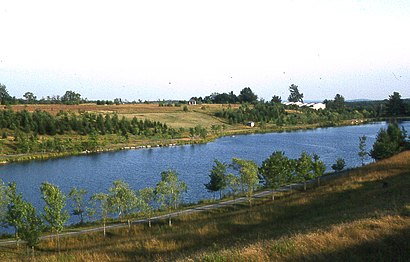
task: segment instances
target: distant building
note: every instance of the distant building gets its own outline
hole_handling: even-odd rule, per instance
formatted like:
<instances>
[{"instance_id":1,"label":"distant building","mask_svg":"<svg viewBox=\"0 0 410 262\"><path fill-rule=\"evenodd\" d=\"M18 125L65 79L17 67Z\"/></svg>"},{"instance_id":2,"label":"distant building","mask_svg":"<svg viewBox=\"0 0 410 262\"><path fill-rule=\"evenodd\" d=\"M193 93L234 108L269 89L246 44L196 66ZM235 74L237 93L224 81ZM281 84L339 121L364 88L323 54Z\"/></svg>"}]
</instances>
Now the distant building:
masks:
<instances>
[{"instance_id":1,"label":"distant building","mask_svg":"<svg viewBox=\"0 0 410 262\"><path fill-rule=\"evenodd\" d=\"M197 105L197 101L194 99L190 99L188 102L189 105Z\"/></svg>"},{"instance_id":2,"label":"distant building","mask_svg":"<svg viewBox=\"0 0 410 262\"><path fill-rule=\"evenodd\" d=\"M326 109L326 105L323 103L310 103L294 102L285 102L282 104L287 105L295 105L299 107L306 107L311 108L315 110L324 109Z\"/></svg>"},{"instance_id":3,"label":"distant building","mask_svg":"<svg viewBox=\"0 0 410 262\"><path fill-rule=\"evenodd\" d=\"M251 121L246 124L246 125L250 127L254 127L255 125L256 124L252 121Z\"/></svg>"}]
</instances>

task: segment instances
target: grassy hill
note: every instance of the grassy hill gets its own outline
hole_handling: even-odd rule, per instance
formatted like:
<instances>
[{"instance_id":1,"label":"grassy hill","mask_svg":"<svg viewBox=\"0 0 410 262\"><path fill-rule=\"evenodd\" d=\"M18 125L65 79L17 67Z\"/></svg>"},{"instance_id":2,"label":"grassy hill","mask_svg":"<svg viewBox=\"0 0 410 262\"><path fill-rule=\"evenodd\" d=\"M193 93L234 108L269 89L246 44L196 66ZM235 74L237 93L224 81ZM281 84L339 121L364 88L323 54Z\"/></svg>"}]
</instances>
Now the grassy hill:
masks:
<instances>
[{"instance_id":1,"label":"grassy hill","mask_svg":"<svg viewBox=\"0 0 410 262\"><path fill-rule=\"evenodd\" d=\"M299 191L284 193L273 201L267 199L257 199L252 209L244 204L179 217L175 219L173 227L168 227L166 221L155 222L151 229L144 225L135 225L129 229L116 229L108 232L108 236L104 239L101 232L61 239L62 252L59 256L56 250L56 243L52 240L42 241L37 252L37 261L139 261L143 260L156 261L301 261L410 261L410 150L388 159L346 172L341 176L324 182L321 187L311 187L307 192ZM18 260L27 258L25 248L1 247L0 260Z\"/></svg>"}]
</instances>

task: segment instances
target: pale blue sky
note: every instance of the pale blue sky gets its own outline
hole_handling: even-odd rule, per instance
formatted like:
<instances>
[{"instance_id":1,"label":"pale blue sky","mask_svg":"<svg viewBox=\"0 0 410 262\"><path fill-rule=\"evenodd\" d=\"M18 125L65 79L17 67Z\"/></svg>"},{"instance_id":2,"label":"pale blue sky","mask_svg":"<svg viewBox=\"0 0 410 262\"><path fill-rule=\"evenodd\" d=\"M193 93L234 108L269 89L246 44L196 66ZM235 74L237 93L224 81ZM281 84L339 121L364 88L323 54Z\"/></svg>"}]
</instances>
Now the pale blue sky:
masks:
<instances>
[{"instance_id":1,"label":"pale blue sky","mask_svg":"<svg viewBox=\"0 0 410 262\"><path fill-rule=\"evenodd\" d=\"M320 100L332 98L337 93L344 95L346 99L367 98L372 99L384 99L397 90L404 97L410 97L410 36L408 32L410 23L410 1L345 0L335 1L328 0L316 1L303 0L263 1L219 0L195 1L191 0L145 1L25 1L1 0L0 5L0 83L5 84L12 96L21 97L27 91L32 91L38 97L50 95L61 95L67 90L73 90L90 99L111 99L119 97L131 100L188 99L192 96L206 96L213 92L238 92L249 85L261 98L270 99L273 94L288 98L288 85L297 84L307 100Z\"/></svg>"}]
</instances>

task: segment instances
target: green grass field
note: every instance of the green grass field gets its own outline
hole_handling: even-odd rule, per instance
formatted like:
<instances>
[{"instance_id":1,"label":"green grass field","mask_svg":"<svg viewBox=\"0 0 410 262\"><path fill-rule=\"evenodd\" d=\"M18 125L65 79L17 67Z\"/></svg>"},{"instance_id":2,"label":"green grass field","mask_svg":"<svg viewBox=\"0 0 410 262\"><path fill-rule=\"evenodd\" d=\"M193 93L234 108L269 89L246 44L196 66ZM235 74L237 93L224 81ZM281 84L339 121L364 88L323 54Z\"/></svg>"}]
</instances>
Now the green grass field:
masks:
<instances>
[{"instance_id":1,"label":"green grass field","mask_svg":"<svg viewBox=\"0 0 410 262\"><path fill-rule=\"evenodd\" d=\"M105 240L100 232L73 237L62 238L62 251L60 256L56 250L55 240L42 241L36 253L36 260L41 261L410 261L410 150L388 159L347 172L342 176L324 182L321 187L311 187L307 192L297 191L280 195L272 202L269 198L256 200L252 208L244 204L184 216L174 219L173 226L169 228L166 221L154 222L152 229L145 225L133 225L130 230L126 228L109 231ZM10 246L1 248L0 260L17 261L28 259L25 247Z\"/></svg>"}]
</instances>

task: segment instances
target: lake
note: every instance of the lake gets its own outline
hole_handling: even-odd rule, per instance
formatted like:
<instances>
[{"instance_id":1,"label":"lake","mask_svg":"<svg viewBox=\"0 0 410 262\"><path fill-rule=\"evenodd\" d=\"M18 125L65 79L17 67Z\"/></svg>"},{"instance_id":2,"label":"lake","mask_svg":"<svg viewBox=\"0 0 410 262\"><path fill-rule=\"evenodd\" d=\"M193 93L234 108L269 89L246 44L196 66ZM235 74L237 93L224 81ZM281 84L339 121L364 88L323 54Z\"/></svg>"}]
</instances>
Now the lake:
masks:
<instances>
[{"instance_id":1,"label":"lake","mask_svg":"<svg viewBox=\"0 0 410 262\"><path fill-rule=\"evenodd\" d=\"M87 155L75 156L49 160L7 164L0 167L0 178L5 182L16 181L18 190L22 192L25 199L30 201L38 208L42 209L42 204L39 187L41 183L47 181L57 185L67 194L72 186L84 188L91 194L97 192L106 192L114 180L121 179L127 182L134 190L150 186L154 187L160 180L160 173L168 169L176 170L179 174L181 179L187 183L188 191L184 196L184 202L196 202L202 199L212 198L213 194L207 192L204 186L209 180L209 171L212 167L214 158L224 162L229 162L235 157L256 161L259 165L275 151L284 151L287 156L293 158L299 157L302 151L318 154L327 165L328 171L337 158L344 158L348 167L355 167L361 164L358 154L359 136L367 135L367 147L369 151L374 142L377 133L381 127L387 127L387 123L380 122L364 125L326 128L277 133L242 135L218 138L216 141L205 144L121 151ZM404 122L400 124L410 131L410 122ZM371 161L370 157L367 162Z\"/></svg>"}]
</instances>

